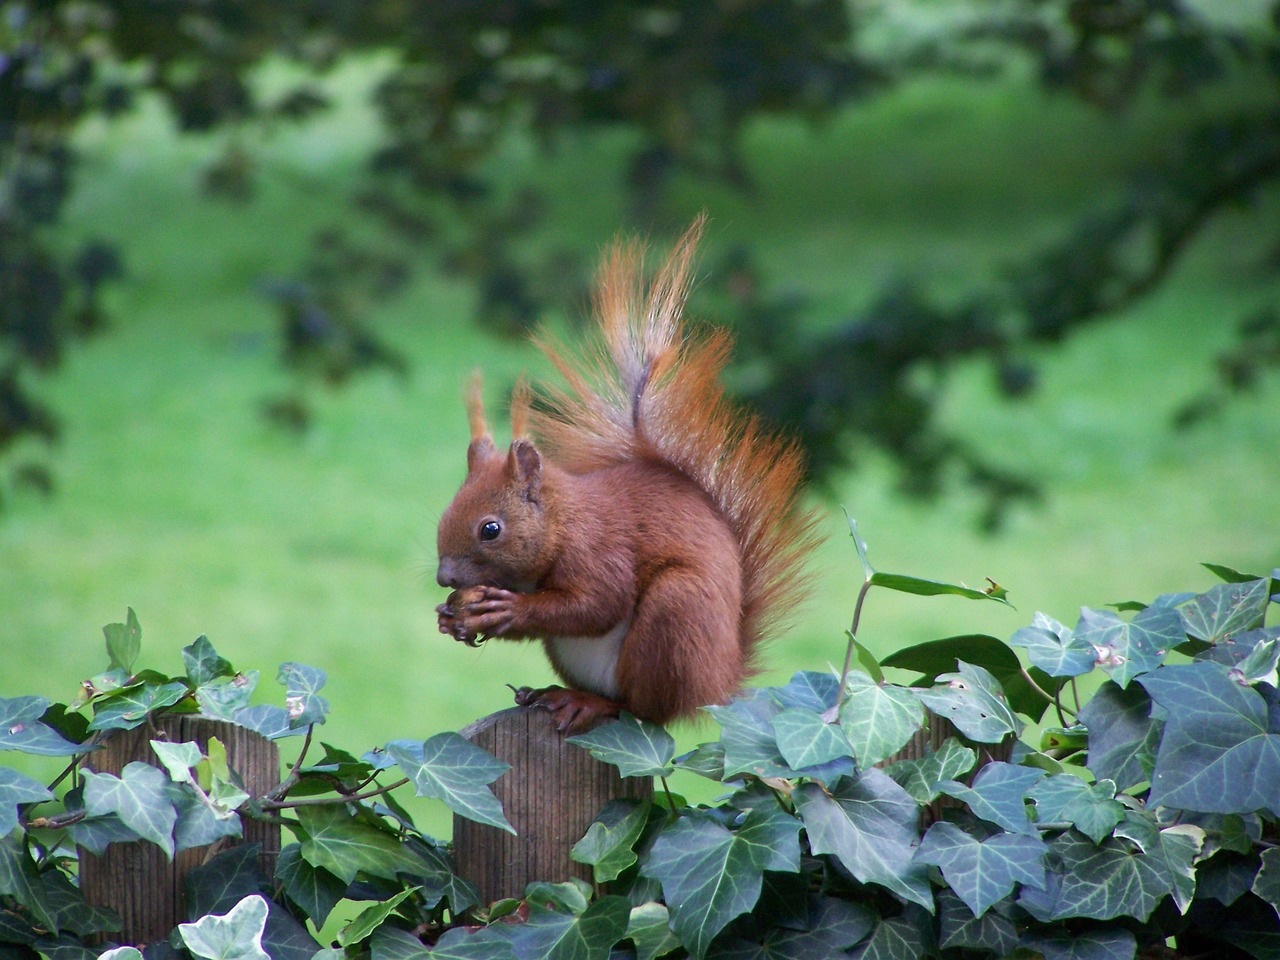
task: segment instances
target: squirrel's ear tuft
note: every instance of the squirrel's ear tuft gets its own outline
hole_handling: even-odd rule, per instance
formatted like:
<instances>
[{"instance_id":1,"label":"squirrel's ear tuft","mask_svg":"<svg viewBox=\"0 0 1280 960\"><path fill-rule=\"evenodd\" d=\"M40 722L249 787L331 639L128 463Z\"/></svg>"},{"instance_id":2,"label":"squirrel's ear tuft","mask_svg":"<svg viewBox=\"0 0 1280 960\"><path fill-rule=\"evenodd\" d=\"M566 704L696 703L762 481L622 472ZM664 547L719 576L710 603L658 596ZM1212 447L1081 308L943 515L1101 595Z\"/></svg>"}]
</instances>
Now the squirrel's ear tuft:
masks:
<instances>
[{"instance_id":1,"label":"squirrel's ear tuft","mask_svg":"<svg viewBox=\"0 0 1280 960\"><path fill-rule=\"evenodd\" d=\"M510 415L513 441L527 437L529 416L533 398L533 393L529 383L522 375L517 381L511 394Z\"/></svg>"},{"instance_id":2,"label":"squirrel's ear tuft","mask_svg":"<svg viewBox=\"0 0 1280 960\"><path fill-rule=\"evenodd\" d=\"M496 448L490 436L484 434L472 440L467 449L467 462L468 476L475 473L480 463L492 455Z\"/></svg>"},{"instance_id":3,"label":"squirrel's ear tuft","mask_svg":"<svg viewBox=\"0 0 1280 960\"><path fill-rule=\"evenodd\" d=\"M542 471L542 456L531 440L521 438L513 441L511 445L508 460L508 469L520 488L521 498L531 502L538 502L540 498Z\"/></svg>"},{"instance_id":4,"label":"squirrel's ear tuft","mask_svg":"<svg viewBox=\"0 0 1280 960\"><path fill-rule=\"evenodd\" d=\"M471 438L467 453L468 476L473 475L480 463L495 452L495 447L484 417L482 395L482 380L480 371L476 369L471 376L465 396L466 406Z\"/></svg>"}]
</instances>

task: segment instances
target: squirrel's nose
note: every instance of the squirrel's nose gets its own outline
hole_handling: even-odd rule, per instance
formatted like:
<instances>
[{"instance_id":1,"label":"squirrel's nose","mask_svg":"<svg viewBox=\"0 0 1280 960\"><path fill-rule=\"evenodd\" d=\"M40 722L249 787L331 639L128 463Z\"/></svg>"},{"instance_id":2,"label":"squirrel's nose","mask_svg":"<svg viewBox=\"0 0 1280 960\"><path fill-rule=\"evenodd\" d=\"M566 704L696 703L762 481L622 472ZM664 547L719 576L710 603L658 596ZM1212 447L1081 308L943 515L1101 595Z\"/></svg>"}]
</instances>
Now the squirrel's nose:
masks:
<instances>
[{"instance_id":1,"label":"squirrel's nose","mask_svg":"<svg viewBox=\"0 0 1280 960\"><path fill-rule=\"evenodd\" d=\"M442 558L439 564L436 578L438 585L442 587L453 588L457 587L457 577L455 565L450 559Z\"/></svg>"}]
</instances>

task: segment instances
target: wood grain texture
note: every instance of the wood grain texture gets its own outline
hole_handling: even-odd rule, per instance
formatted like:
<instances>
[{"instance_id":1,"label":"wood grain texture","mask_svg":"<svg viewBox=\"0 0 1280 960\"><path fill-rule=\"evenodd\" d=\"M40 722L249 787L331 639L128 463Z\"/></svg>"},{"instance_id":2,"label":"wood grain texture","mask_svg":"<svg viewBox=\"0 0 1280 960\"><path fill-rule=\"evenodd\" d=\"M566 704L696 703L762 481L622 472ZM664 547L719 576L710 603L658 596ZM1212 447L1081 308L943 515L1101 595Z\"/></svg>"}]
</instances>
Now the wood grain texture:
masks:
<instances>
[{"instance_id":1,"label":"wood grain texture","mask_svg":"<svg viewBox=\"0 0 1280 960\"><path fill-rule=\"evenodd\" d=\"M517 835L455 816L453 820L455 861L459 875L475 884L484 905L505 897L521 897L527 883L534 881L560 882L576 877L592 881L591 867L570 860L570 848L580 840L599 811L612 799L651 797L653 790L652 778L621 778L614 766L594 760L586 750L566 742L565 736L554 729L547 712L535 708L515 707L485 717L460 732L464 737L512 766L492 787Z\"/></svg>"}]
</instances>

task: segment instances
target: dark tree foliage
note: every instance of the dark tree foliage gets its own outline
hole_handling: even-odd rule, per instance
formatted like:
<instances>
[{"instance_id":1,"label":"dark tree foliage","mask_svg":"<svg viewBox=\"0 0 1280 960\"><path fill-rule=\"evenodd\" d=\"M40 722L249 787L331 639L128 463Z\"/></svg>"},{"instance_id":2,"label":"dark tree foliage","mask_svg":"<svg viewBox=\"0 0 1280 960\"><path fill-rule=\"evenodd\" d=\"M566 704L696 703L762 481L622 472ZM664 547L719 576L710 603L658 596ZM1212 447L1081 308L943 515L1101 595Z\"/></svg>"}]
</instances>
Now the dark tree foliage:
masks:
<instances>
[{"instance_id":1,"label":"dark tree foliage","mask_svg":"<svg viewBox=\"0 0 1280 960\"><path fill-rule=\"evenodd\" d=\"M1182 97L1218 81L1249 79L1252 93L1239 107L1189 129L1156 164L1134 171L1123 197L1111 207L1085 211L1069 235L1009 266L1003 282L944 307L910 286L890 291L826 336L807 340L789 323L795 313L776 315L756 330L762 352L779 359L774 378L746 392L748 398L803 437L818 474L856 462L860 438L887 449L899 463L907 493L935 494L948 466L958 467L987 497L982 526L996 529L1010 503L1039 496L1035 481L984 461L957 438L942 435L931 423L936 377L956 361L979 355L992 361L1001 391L1012 399L1035 388L1035 372L1025 359L1029 346L1058 343L1083 326L1113 314L1155 289L1169 274L1188 245L1217 214L1247 207L1280 177L1280 3L1272 4L1270 22L1246 32L1210 23L1178 0L1025 0L1004 5L947 42L913 50L903 60L913 69L991 70L993 43L1001 58L1015 50L1036 64L1043 83L1106 110L1125 110L1144 96ZM1239 345L1219 358L1220 389L1189 399L1175 417L1175 426L1186 427L1216 413L1229 395L1253 387L1268 368L1280 364L1280 313L1274 305L1241 320ZM1280 251L1280 226L1264 222L1259 229L1271 232ZM1274 275L1280 257L1259 267ZM922 367L936 376L919 377Z\"/></svg>"},{"instance_id":2,"label":"dark tree foliage","mask_svg":"<svg viewBox=\"0 0 1280 960\"><path fill-rule=\"evenodd\" d=\"M988 462L933 421L937 386L951 364L974 357L991 362L1003 393L1015 398L1036 386L1027 348L1056 342L1157 288L1198 233L1221 211L1246 204L1280 175L1280 3L1273 4L1271 21L1243 29L1210 22L1181 0L1013 0L981 7L977 17L930 43L873 58L855 29L862 9L843 0L672 0L639 5L621 0L419 0L259 0L243 3L202 0L11 1L0 18L0 381L0 454L20 435L54 436L56 420L31 394L31 372L54 365L67 343L103 325L99 290L121 267L100 241L77 250L57 229L75 171L70 130L85 114L119 111L142 89L161 94L182 131L299 120L326 105L308 81L267 103L251 84L252 70L269 56L297 61L317 75L344 57L389 49L395 56L373 99L387 133L371 150L370 174L357 205L389 232L373 251L336 228L317 237L312 262L264 291L278 309L284 363L334 385L367 366L404 367L363 320L371 299L399 290L408 273L409 248L434 250L442 266L474 282L479 320L497 329L524 330L553 302L582 303L581 252L528 241L533 229L563 216L536 183L522 182L493 161L512 136L528 137L548 151L595 130L626 130L631 150L618 168L598 172L625 191L633 219L645 231L681 218L665 208L666 189L677 172L751 189L738 149L741 130L755 116L782 112L816 119L923 69L996 73L1014 59L1034 65L1044 85L1113 112L1152 96L1180 97L1220 82L1250 81L1252 94L1236 108L1188 131L1159 164L1134 172L1130 188L1114 207L1086 211L1068 236L1008 267L1003 282L942 304L921 288L898 284L844 322L811 323L821 309L803 296L772 293L744 249L712 276L711 313L736 326L752 376L742 378L742 395L804 439L818 480L856 462L867 444L883 448L901 464L904 490L929 497L958 471L987 496L984 524L995 527L1009 502L1036 496L1036 484ZM1232 392L1250 387L1280 355L1280 323L1273 308L1243 320L1239 347L1221 359L1222 387L1188 402L1177 421L1185 426L1212 415ZM235 199L252 195L254 158L237 146L204 171L208 189ZM293 397L269 402L266 412L287 425L306 426L306 404Z\"/></svg>"}]
</instances>

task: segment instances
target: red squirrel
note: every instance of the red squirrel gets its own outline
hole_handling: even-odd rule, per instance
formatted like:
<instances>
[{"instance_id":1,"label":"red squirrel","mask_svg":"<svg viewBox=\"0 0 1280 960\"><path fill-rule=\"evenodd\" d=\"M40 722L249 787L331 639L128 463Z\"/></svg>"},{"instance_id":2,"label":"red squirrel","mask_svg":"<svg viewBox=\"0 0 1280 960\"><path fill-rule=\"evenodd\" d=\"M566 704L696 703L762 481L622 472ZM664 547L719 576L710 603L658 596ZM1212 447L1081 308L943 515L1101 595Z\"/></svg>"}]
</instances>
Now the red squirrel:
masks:
<instances>
[{"instance_id":1,"label":"red squirrel","mask_svg":"<svg viewBox=\"0 0 1280 960\"><path fill-rule=\"evenodd\" d=\"M473 644L480 638L541 639L555 671L570 688L517 689L517 703L549 709L560 731L583 731L623 710L660 724L692 715L702 706L727 702L755 670L755 655L763 634L794 606L805 583L799 566L814 541L812 516L796 509L804 463L796 443L774 435L727 399L718 377L729 356L730 338L720 329L692 338L682 320L695 249L703 223L697 219L646 290L643 280L643 247L619 242L605 258L594 303L600 330L591 350L575 356L541 335L534 340L569 383L534 407L528 386L517 386L511 408L513 439L508 451L497 450L486 425L476 381L466 403L471 434L465 480L438 523L438 584L454 591L438 609L440 631Z\"/></svg>"}]
</instances>

